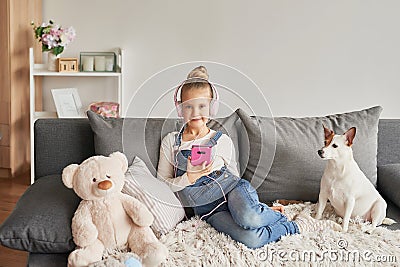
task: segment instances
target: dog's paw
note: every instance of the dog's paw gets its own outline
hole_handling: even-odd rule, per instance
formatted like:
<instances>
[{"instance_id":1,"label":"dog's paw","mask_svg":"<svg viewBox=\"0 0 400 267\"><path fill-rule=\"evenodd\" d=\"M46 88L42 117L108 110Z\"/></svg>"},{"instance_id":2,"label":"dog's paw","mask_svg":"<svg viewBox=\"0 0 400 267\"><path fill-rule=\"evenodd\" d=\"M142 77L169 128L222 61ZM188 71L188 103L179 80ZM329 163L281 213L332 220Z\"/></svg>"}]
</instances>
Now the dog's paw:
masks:
<instances>
[{"instance_id":1,"label":"dog's paw","mask_svg":"<svg viewBox=\"0 0 400 267\"><path fill-rule=\"evenodd\" d=\"M391 225L398 222L396 222L396 221L390 218L387 218L387 217L383 219L382 224L387 225Z\"/></svg>"},{"instance_id":2,"label":"dog's paw","mask_svg":"<svg viewBox=\"0 0 400 267\"><path fill-rule=\"evenodd\" d=\"M365 230L365 233L369 234L373 234L377 229L377 227L372 225L368 225Z\"/></svg>"},{"instance_id":3,"label":"dog's paw","mask_svg":"<svg viewBox=\"0 0 400 267\"><path fill-rule=\"evenodd\" d=\"M338 231L338 232L342 231L342 226L337 223L332 221L332 228L334 231Z\"/></svg>"}]
</instances>

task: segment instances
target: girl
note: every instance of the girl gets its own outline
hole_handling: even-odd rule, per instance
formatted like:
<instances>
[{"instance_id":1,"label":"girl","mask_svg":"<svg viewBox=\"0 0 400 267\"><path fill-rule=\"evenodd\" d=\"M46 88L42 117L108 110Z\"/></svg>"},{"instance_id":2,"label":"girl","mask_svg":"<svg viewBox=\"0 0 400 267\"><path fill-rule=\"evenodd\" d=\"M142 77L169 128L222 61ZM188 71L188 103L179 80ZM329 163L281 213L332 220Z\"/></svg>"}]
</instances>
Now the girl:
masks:
<instances>
[{"instance_id":1,"label":"girl","mask_svg":"<svg viewBox=\"0 0 400 267\"><path fill-rule=\"evenodd\" d=\"M172 190L177 193L183 205L191 206L195 213L219 231L228 235L235 240L244 244L251 249L261 247L270 242L279 240L281 236L309 231L323 230L329 228L339 230L340 226L332 221L322 221L316 220L305 214L301 214L293 221L289 221L282 213L283 209L276 207L268 207L265 203L260 203L256 191L247 180L239 178L233 143L231 139L226 135L211 129L206 125L211 114L215 116L218 97L216 89L208 81L207 69L203 66L199 66L191 71L187 78L177 90L174 97L178 113L184 120L184 126L180 132L169 133L162 141L158 169L158 177L165 180ZM193 166L191 162L191 145L205 145L212 146L213 158L212 162L207 165ZM180 101L175 100L180 88Z\"/></svg>"}]
</instances>

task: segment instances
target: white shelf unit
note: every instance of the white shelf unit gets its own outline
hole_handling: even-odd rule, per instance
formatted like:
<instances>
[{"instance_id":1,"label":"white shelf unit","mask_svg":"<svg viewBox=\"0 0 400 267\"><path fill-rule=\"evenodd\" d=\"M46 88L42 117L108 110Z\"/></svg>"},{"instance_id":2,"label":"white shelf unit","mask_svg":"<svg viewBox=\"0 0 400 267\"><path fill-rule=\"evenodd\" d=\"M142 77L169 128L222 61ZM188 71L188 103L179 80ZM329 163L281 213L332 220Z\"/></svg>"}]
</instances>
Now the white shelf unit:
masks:
<instances>
[{"instance_id":1,"label":"white shelf unit","mask_svg":"<svg viewBox=\"0 0 400 267\"><path fill-rule=\"evenodd\" d=\"M70 77L71 79L79 77L109 77L117 80L117 100L120 106L120 113L121 115L125 114L124 106L122 105L123 93L123 56L123 49L117 49L116 53L117 57L116 61L117 65L117 72L66 72L48 71L46 64L36 64L34 61L34 57L33 48L30 48L29 51L30 73L30 127L31 149L31 185L34 181L34 169L35 165L34 158L34 124L37 119L42 118L57 118L57 112L41 111L37 111L35 105L36 94L35 81L35 77Z\"/></svg>"}]
</instances>

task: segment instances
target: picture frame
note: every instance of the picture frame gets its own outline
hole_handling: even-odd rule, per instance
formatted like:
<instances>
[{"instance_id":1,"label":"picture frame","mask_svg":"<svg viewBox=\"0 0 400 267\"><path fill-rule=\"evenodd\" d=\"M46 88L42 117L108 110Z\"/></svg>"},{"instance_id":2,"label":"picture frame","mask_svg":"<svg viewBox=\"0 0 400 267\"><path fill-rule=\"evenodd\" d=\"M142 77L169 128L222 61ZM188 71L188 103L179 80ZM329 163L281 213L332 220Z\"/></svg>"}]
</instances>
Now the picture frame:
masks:
<instances>
[{"instance_id":1,"label":"picture frame","mask_svg":"<svg viewBox=\"0 0 400 267\"><path fill-rule=\"evenodd\" d=\"M77 88L62 88L58 89L51 89L52 96L56 107L58 118L78 118L83 117L82 104L78 93Z\"/></svg>"}]
</instances>

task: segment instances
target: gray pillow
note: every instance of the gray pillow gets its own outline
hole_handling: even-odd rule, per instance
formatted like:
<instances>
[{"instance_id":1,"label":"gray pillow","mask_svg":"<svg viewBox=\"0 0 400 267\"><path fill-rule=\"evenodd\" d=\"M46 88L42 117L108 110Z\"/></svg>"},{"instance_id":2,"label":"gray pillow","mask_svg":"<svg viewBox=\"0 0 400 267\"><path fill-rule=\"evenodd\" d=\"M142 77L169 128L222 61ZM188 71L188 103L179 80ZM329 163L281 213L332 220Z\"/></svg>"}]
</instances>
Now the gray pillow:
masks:
<instances>
[{"instance_id":1,"label":"gray pillow","mask_svg":"<svg viewBox=\"0 0 400 267\"><path fill-rule=\"evenodd\" d=\"M75 211L80 202L80 198L71 190L65 187L61 179L61 175L50 175L39 179L27 189L18 201L13 211L0 227L0 241L2 245L14 249L23 250L36 253L67 253L71 251L75 248L71 231L71 222Z\"/></svg>"},{"instance_id":2,"label":"gray pillow","mask_svg":"<svg viewBox=\"0 0 400 267\"><path fill-rule=\"evenodd\" d=\"M379 175L378 183L378 187L383 196L388 198L400 208L400 163L396 164L389 164L378 167L378 177Z\"/></svg>"},{"instance_id":3,"label":"gray pillow","mask_svg":"<svg viewBox=\"0 0 400 267\"><path fill-rule=\"evenodd\" d=\"M123 152L128 158L129 165L131 165L135 156L139 157L145 162L151 173L155 176L159 157L159 151L162 138L170 132L180 130L183 122L179 119L153 118L106 118L89 110L87 113L94 135L95 154L108 156L112 152L118 151ZM215 130L220 130L231 137L237 150L238 148L238 140L236 126L238 122L238 117L236 113L232 113L231 115L225 118L218 118L209 122L209 127Z\"/></svg>"},{"instance_id":4,"label":"gray pillow","mask_svg":"<svg viewBox=\"0 0 400 267\"><path fill-rule=\"evenodd\" d=\"M357 132L353 146L354 157L362 170L375 187L377 183L377 135L379 118L382 108L378 106L364 110L321 117L293 118L283 117L272 118L268 117L251 117L240 109L236 111L240 118L249 137L249 149L240 148L241 157L247 157L248 161L243 177L249 180L256 187L262 201L266 202L278 199L290 199L312 201L318 200L320 182L326 163L318 156L317 151L324 145L324 134L322 124L333 130L338 134L342 134L353 126L357 128Z\"/></svg>"}]
</instances>

